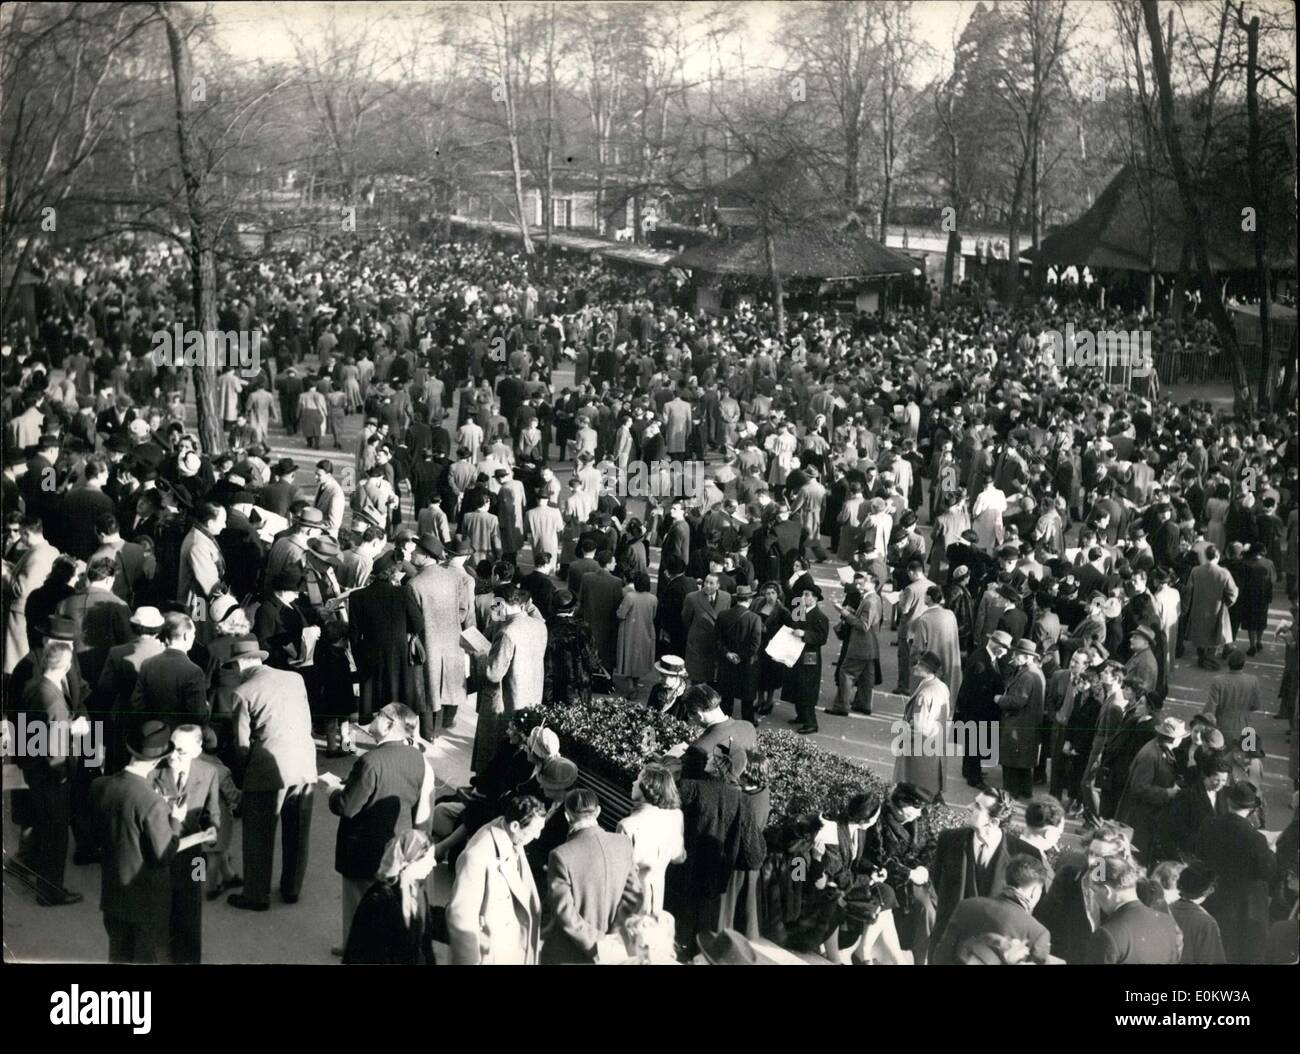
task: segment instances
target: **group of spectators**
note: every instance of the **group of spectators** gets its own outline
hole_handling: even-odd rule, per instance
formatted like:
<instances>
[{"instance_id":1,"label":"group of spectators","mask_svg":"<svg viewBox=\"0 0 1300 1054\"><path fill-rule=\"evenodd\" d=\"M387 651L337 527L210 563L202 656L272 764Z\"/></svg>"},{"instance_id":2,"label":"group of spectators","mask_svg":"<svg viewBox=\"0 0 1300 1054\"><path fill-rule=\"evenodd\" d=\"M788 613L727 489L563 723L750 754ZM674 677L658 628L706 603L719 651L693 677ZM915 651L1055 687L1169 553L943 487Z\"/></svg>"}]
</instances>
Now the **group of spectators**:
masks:
<instances>
[{"instance_id":1,"label":"group of spectators","mask_svg":"<svg viewBox=\"0 0 1300 1054\"><path fill-rule=\"evenodd\" d=\"M38 902L59 907L82 899L63 885L71 832L73 866L99 864L111 961L199 961L203 895L254 913L270 910L275 832L282 840L281 900L300 899L318 790L339 821L335 862L344 894L339 954L348 962L429 962L441 942L454 962L757 961L785 949L842 962L1254 961L1295 954L1296 818L1280 833L1265 826L1261 719L1294 727L1298 529L1295 413L1242 418L1121 388L1053 358L1053 330L1140 324L1082 302L1012 310L970 306L849 317L745 306L721 318L691 311L681 284L564 262L539 279L529 260L481 246L386 239L234 266L219 281L219 328L257 334L258 363L220 363L196 437L189 376L154 353L151 333L194 326L182 260L157 249L37 257L38 318L6 335L4 408L5 725L27 784L14 809ZM786 703L796 733L817 735L825 672L833 674L827 714L873 714L888 646L896 647L901 744L886 792L863 787L830 816L797 802L774 818L762 727ZM524 733L516 715L616 691L633 705L691 721L697 737L649 760L632 787L633 810L617 823L547 727ZM980 731L960 770L976 793L968 828L934 834L928 821L949 791L942 740L954 721ZM478 712L469 785L438 785L434 749L472 695ZM1179 661L1213 672L1204 711L1185 723L1164 705ZM1270 715L1251 661L1275 641L1286 645L1278 710ZM305 465L271 451L281 434L337 450ZM431 872L455 874L447 905L430 905ZM1275 593L1292 602L1292 624L1269 633ZM1072 819L1086 825L1079 854L1057 845ZM18 750L38 724L59 749ZM317 763L355 756L344 780ZM242 877L231 849L241 824ZM828 605L827 570L843 591Z\"/></svg>"}]
</instances>

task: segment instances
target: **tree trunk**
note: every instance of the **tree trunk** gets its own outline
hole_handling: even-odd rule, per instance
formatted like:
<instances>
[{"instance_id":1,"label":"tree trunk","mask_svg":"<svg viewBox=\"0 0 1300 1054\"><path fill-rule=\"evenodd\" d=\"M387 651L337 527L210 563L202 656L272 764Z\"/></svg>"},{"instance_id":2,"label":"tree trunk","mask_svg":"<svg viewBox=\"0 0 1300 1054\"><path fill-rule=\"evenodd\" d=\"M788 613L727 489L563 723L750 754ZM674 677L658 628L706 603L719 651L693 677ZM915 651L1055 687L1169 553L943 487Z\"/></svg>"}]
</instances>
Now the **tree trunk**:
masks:
<instances>
[{"instance_id":1,"label":"tree trunk","mask_svg":"<svg viewBox=\"0 0 1300 1054\"><path fill-rule=\"evenodd\" d=\"M1211 317L1228 358L1237 412L1249 415L1254 411L1254 401L1233 326L1226 312L1218 285L1211 266L1200 205L1196 198L1183 152L1177 123L1167 55L1164 48L1157 0L1142 0L1142 7L1151 47L1153 68L1157 84L1163 126L1171 165L1180 196L1196 262L1202 296L1208 301Z\"/></svg>"},{"instance_id":2,"label":"tree trunk","mask_svg":"<svg viewBox=\"0 0 1300 1054\"><path fill-rule=\"evenodd\" d=\"M770 224L764 224L764 248L770 283L774 300L775 323L778 339L784 334L785 328L784 292L783 281L777 266L774 236Z\"/></svg>"},{"instance_id":3,"label":"tree trunk","mask_svg":"<svg viewBox=\"0 0 1300 1054\"><path fill-rule=\"evenodd\" d=\"M945 254L944 279L944 290L945 298L951 295L955 280L956 262L960 258L962 241L960 231L954 230L949 232Z\"/></svg>"},{"instance_id":4,"label":"tree trunk","mask_svg":"<svg viewBox=\"0 0 1300 1054\"><path fill-rule=\"evenodd\" d=\"M1271 278L1267 257L1267 190L1263 176L1262 137L1258 90L1258 73L1260 20L1256 15L1247 26L1248 43L1247 92L1248 133L1248 167L1251 198L1255 211L1253 246L1260 296L1259 332L1260 338L1260 360L1258 380L1258 406L1264 410L1273 404L1275 377L1271 340Z\"/></svg>"},{"instance_id":5,"label":"tree trunk","mask_svg":"<svg viewBox=\"0 0 1300 1054\"><path fill-rule=\"evenodd\" d=\"M199 169L192 143L191 110L192 64L188 44L175 21L176 14L169 4L159 4L159 10L166 32L172 69L176 124L181 172L184 183L190 231L188 252L191 268L191 284L196 328L205 334L217 332L215 255L210 236L203 191L204 173ZM215 454L224 449L224 438L216 405L216 356L204 355L192 369L200 444L205 454Z\"/></svg>"}]
</instances>

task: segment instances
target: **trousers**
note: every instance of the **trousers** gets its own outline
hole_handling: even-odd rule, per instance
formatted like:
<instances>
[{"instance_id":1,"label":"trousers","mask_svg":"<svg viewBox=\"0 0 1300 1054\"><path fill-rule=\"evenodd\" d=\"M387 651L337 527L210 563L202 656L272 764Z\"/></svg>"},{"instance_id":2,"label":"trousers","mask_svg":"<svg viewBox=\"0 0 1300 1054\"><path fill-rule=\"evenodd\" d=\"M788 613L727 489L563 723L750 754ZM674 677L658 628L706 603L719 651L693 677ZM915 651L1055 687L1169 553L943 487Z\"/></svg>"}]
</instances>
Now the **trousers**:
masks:
<instances>
[{"instance_id":1,"label":"trousers","mask_svg":"<svg viewBox=\"0 0 1300 1054\"><path fill-rule=\"evenodd\" d=\"M154 927L106 914L102 917L109 940L109 963L151 965L160 962L159 952L164 936Z\"/></svg>"},{"instance_id":2,"label":"trousers","mask_svg":"<svg viewBox=\"0 0 1300 1054\"><path fill-rule=\"evenodd\" d=\"M276 827L281 824L282 865L280 889L284 897L295 898L300 894L307 866L311 818L315 784L299 784L276 791L245 792L242 800L243 822L243 848L245 875L244 895L255 902L269 903L274 856Z\"/></svg>"},{"instance_id":3,"label":"trousers","mask_svg":"<svg viewBox=\"0 0 1300 1054\"><path fill-rule=\"evenodd\" d=\"M171 962L177 964L197 964L201 962L202 934L202 908L205 885L206 860L202 867L195 866L204 856L202 849L196 846L174 856L171 866L171 881L172 893L170 915L170 927L168 943Z\"/></svg>"}]
</instances>

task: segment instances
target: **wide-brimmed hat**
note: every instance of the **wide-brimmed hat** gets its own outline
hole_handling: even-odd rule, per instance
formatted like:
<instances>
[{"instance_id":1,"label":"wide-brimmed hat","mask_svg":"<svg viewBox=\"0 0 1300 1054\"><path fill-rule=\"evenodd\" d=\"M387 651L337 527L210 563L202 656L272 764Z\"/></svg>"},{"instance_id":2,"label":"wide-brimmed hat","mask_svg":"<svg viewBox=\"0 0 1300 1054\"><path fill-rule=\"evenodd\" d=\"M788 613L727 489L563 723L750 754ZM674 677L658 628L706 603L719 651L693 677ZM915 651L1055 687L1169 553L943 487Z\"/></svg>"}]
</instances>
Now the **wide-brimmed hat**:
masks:
<instances>
[{"instance_id":1,"label":"wide-brimmed hat","mask_svg":"<svg viewBox=\"0 0 1300 1054\"><path fill-rule=\"evenodd\" d=\"M725 929L715 933L698 933L697 942L701 952L708 963L712 965L734 965L738 966L761 965L777 965L774 961L759 953L744 935L732 929Z\"/></svg>"},{"instance_id":2,"label":"wide-brimmed hat","mask_svg":"<svg viewBox=\"0 0 1300 1054\"><path fill-rule=\"evenodd\" d=\"M255 639L241 639L233 642L228 661L232 662L237 660L255 657L264 660L269 657L269 653L259 647L259 642Z\"/></svg>"},{"instance_id":3,"label":"wide-brimmed hat","mask_svg":"<svg viewBox=\"0 0 1300 1054\"><path fill-rule=\"evenodd\" d=\"M457 537L452 542L450 548L450 555L455 556L465 556L469 555L474 551L471 543L466 537Z\"/></svg>"},{"instance_id":4,"label":"wide-brimmed hat","mask_svg":"<svg viewBox=\"0 0 1300 1054\"><path fill-rule=\"evenodd\" d=\"M1178 742L1187 737L1189 733L1186 725L1181 719L1171 716L1165 716L1155 725L1153 730L1155 735L1171 739Z\"/></svg>"},{"instance_id":5,"label":"wide-brimmed hat","mask_svg":"<svg viewBox=\"0 0 1300 1054\"><path fill-rule=\"evenodd\" d=\"M317 555L324 558L337 558L341 551L338 542L327 536L320 536L309 539L309 548Z\"/></svg>"},{"instance_id":6,"label":"wide-brimmed hat","mask_svg":"<svg viewBox=\"0 0 1300 1054\"><path fill-rule=\"evenodd\" d=\"M1201 861L1192 861L1179 874L1177 880L1177 888L1180 894L1185 898L1194 900L1205 896L1213 889L1216 879L1215 872Z\"/></svg>"},{"instance_id":7,"label":"wide-brimmed hat","mask_svg":"<svg viewBox=\"0 0 1300 1054\"><path fill-rule=\"evenodd\" d=\"M311 506L306 506L299 511L295 518L295 525L324 529L325 519L322 510Z\"/></svg>"},{"instance_id":8,"label":"wide-brimmed hat","mask_svg":"<svg viewBox=\"0 0 1300 1054\"><path fill-rule=\"evenodd\" d=\"M795 596L805 591L812 592L817 600L821 600L823 597L822 591L810 574L804 573L795 581L792 592Z\"/></svg>"},{"instance_id":9,"label":"wide-brimmed hat","mask_svg":"<svg viewBox=\"0 0 1300 1054\"><path fill-rule=\"evenodd\" d=\"M654 666L656 671L665 676L684 676L686 672L685 661L676 655L664 655Z\"/></svg>"},{"instance_id":10,"label":"wide-brimmed hat","mask_svg":"<svg viewBox=\"0 0 1300 1054\"><path fill-rule=\"evenodd\" d=\"M1009 633L1003 630L996 630L990 634L989 643L998 646L1005 650L1009 650L1012 646L1013 641Z\"/></svg>"},{"instance_id":11,"label":"wide-brimmed hat","mask_svg":"<svg viewBox=\"0 0 1300 1054\"><path fill-rule=\"evenodd\" d=\"M1143 638L1153 645L1156 640L1156 633L1152 628L1144 624L1139 624L1133 630L1131 636L1138 636Z\"/></svg>"},{"instance_id":12,"label":"wide-brimmed hat","mask_svg":"<svg viewBox=\"0 0 1300 1054\"><path fill-rule=\"evenodd\" d=\"M576 784L578 777L578 767L573 761L557 755L548 758L543 764L537 778L539 784L547 793L557 793L568 790Z\"/></svg>"},{"instance_id":13,"label":"wide-brimmed hat","mask_svg":"<svg viewBox=\"0 0 1300 1054\"><path fill-rule=\"evenodd\" d=\"M130 624L144 630L155 631L161 629L165 621L162 614L156 606L138 606L131 615L129 619Z\"/></svg>"},{"instance_id":14,"label":"wide-brimmed hat","mask_svg":"<svg viewBox=\"0 0 1300 1054\"><path fill-rule=\"evenodd\" d=\"M743 584L737 586L733 595L733 599L737 601L753 599L755 592L751 585Z\"/></svg>"},{"instance_id":15,"label":"wide-brimmed hat","mask_svg":"<svg viewBox=\"0 0 1300 1054\"><path fill-rule=\"evenodd\" d=\"M552 596L552 611L557 614L561 614L566 613L575 609L577 605L577 598L572 592L566 589L560 589Z\"/></svg>"},{"instance_id":16,"label":"wide-brimmed hat","mask_svg":"<svg viewBox=\"0 0 1300 1054\"><path fill-rule=\"evenodd\" d=\"M281 459L272 466L272 470L275 474L282 475L290 474L296 472L298 468L297 463L291 458L286 457Z\"/></svg>"},{"instance_id":17,"label":"wide-brimmed hat","mask_svg":"<svg viewBox=\"0 0 1300 1054\"><path fill-rule=\"evenodd\" d=\"M1012 650L1014 653L1036 657L1039 655L1039 650L1036 642L1028 639L1023 638L1015 642Z\"/></svg>"},{"instance_id":18,"label":"wide-brimmed hat","mask_svg":"<svg viewBox=\"0 0 1300 1054\"><path fill-rule=\"evenodd\" d=\"M144 760L154 760L168 756L174 749L171 739L171 728L164 721L149 719L128 730L126 737L126 747L134 758Z\"/></svg>"}]
</instances>

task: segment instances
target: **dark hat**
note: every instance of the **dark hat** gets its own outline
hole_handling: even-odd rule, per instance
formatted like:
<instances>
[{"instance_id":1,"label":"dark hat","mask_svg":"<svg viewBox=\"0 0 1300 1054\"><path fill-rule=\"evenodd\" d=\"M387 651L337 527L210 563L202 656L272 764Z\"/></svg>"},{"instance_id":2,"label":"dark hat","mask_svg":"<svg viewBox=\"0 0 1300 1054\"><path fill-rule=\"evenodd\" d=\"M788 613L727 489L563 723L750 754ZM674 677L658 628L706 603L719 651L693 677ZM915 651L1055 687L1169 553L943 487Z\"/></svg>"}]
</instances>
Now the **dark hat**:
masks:
<instances>
[{"instance_id":1,"label":"dark hat","mask_svg":"<svg viewBox=\"0 0 1300 1054\"><path fill-rule=\"evenodd\" d=\"M553 792L566 791L576 784L579 773L577 765L572 761L558 755L549 758L544 762L537 778L539 784L543 790Z\"/></svg>"},{"instance_id":2,"label":"dark hat","mask_svg":"<svg viewBox=\"0 0 1300 1054\"><path fill-rule=\"evenodd\" d=\"M1179 875L1177 881L1177 889L1183 897L1194 900L1205 896L1214 888L1216 877L1214 871L1204 864L1198 861L1193 861L1186 866Z\"/></svg>"},{"instance_id":3,"label":"dark hat","mask_svg":"<svg viewBox=\"0 0 1300 1054\"><path fill-rule=\"evenodd\" d=\"M510 474L509 470L504 468L499 468L494 471L493 476L495 479L499 480L507 478Z\"/></svg>"},{"instance_id":4,"label":"dark hat","mask_svg":"<svg viewBox=\"0 0 1300 1054\"><path fill-rule=\"evenodd\" d=\"M1020 551L1016 546L1010 545L1003 545L997 550L996 555L999 559L1018 559L1020 556Z\"/></svg>"},{"instance_id":5,"label":"dark hat","mask_svg":"<svg viewBox=\"0 0 1300 1054\"><path fill-rule=\"evenodd\" d=\"M810 574L805 573L794 583L793 592L796 596L805 591L810 591L820 601L823 597L822 591Z\"/></svg>"},{"instance_id":6,"label":"dark hat","mask_svg":"<svg viewBox=\"0 0 1300 1054\"><path fill-rule=\"evenodd\" d=\"M737 601L753 599L755 592L751 586L743 584L737 586L733 595L733 599Z\"/></svg>"},{"instance_id":7,"label":"dark hat","mask_svg":"<svg viewBox=\"0 0 1300 1054\"><path fill-rule=\"evenodd\" d=\"M376 575L383 576L395 569L400 569L401 565L398 559L395 551L388 551L377 558L372 567L372 575Z\"/></svg>"},{"instance_id":8,"label":"dark hat","mask_svg":"<svg viewBox=\"0 0 1300 1054\"><path fill-rule=\"evenodd\" d=\"M319 536L309 539L309 548L319 556L325 558L337 558L340 553L340 547L337 541L327 536Z\"/></svg>"},{"instance_id":9,"label":"dark hat","mask_svg":"<svg viewBox=\"0 0 1300 1054\"><path fill-rule=\"evenodd\" d=\"M998 595L1004 599L1014 603L1018 602L1021 597L1014 586L1008 583L1004 583L997 586Z\"/></svg>"},{"instance_id":10,"label":"dark hat","mask_svg":"<svg viewBox=\"0 0 1300 1054\"><path fill-rule=\"evenodd\" d=\"M697 940L700 950L707 962L712 965L776 965L773 961L757 952L748 939L736 930L725 929L715 933L698 933Z\"/></svg>"},{"instance_id":11,"label":"dark hat","mask_svg":"<svg viewBox=\"0 0 1300 1054\"><path fill-rule=\"evenodd\" d=\"M417 547L425 553L437 559L442 559L445 550L440 538L434 532L426 532L417 538Z\"/></svg>"},{"instance_id":12,"label":"dark hat","mask_svg":"<svg viewBox=\"0 0 1300 1054\"><path fill-rule=\"evenodd\" d=\"M566 589L560 589L552 596L552 611L557 614L564 613L573 610L576 606L577 600L574 594L570 591Z\"/></svg>"},{"instance_id":13,"label":"dark hat","mask_svg":"<svg viewBox=\"0 0 1300 1054\"><path fill-rule=\"evenodd\" d=\"M961 538L962 540L972 544L978 544L979 538L977 532L972 529L969 529L961 533Z\"/></svg>"},{"instance_id":14,"label":"dark hat","mask_svg":"<svg viewBox=\"0 0 1300 1054\"><path fill-rule=\"evenodd\" d=\"M1060 583L1058 593L1060 597L1065 598L1074 596L1078 591L1078 582L1071 576L1066 576Z\"/></svg>"},{"instance_id":15,"label":"dark hat","mask_svg":"<svg viewBox=\"0 0 1300 1054\"><path fill-rule=\"evenodd\" d=\"M1036 642L1025 638L1016 641L1012 649L1014 653L1036 657L1039 655L1038 646Z\"/></svg>"},{"instance_id":16,"label":"dark hat","mask_svg":"<svg viewBox=\"0 0 1300 1054\"><path fill-rule=\"evenodd\" d=\"M76 624L74 620L63 616L51 615L40 624L38 631L45 640L64 641L74 641L76 637Z\"/></svg>"},{"instance_id":17,"label":"dark hat","mask_svg":"<svg viewBox=\"0 0 1300 1054\"><path fill-rule=\"evenodd\" d=\"M454 539L450 548L450 555L455 556L465 556L470 555L474 550L468 538L461 536Z\"/></svg>"},{"instance_id":18,"label":"dark hat","mask_svg":"<svg viewBox=\"0 0 1300 1054\"><path fill-rule=\"evenodd\" d=\"M126 747L135 759L154 760L168 756L174 749L171 740L171 729L164 721L149 719L128 730L126 737Z\"/></svg>"},{"instance_id":19,"label":"dark hat","mask_svg":"<svg viewBox=\"0 0 1300 1054\"><path fill-rule=\"evenodd\" d=\"M909 527L915 525L917 521L916 513L909 508L902 513L898 522L901 527Z\"/></svg>"},{"instance_id":20,"label":"dark hat","mask_svg":"<svg viewBox=\"0 0 1300 1054\"><path fill-rule=\"evenodd\" d=\"M293 590L301 590L305 576L299 571L285 569L269 577L268 584L270 589L275 592Z\"/></svg>"},{"instance_id":21,"label":"dark hat","mask_svg":"<svg viewBox=\"0 0 1300 1054\"><path fill-rule=\"evenodd\" d=\"M916 665L921 667L933 674L938 674L942 672L943 664L939 656L934 651L925 651L916 661Z\"/></svg>"},{"instance_id":22,"label":"dark hat","mask_svg":"<svg viewBox=\"0 0 1300 1054\"><path fill-rule=\"evenodd\" d=\"M1231 786L1228 796L1230 806L1237 809L1256 808L1261 802L1257 789L1254 784L1248 781L1243 780Z\"/></svg>"},{"instance_id":23,"label":"dark hat","mask_svg":"<svg viewBox=\"0 0 1300 1054\"><path fill-rule=\"evenodd\" d=\"M298 467L296 462L291 458L285 457L276 462L272 469L275 474L282 475L291 474L296 472Z\"/></svg>"},{"instance_id":24,"label":"dark hat","mask_svg":"<svg viewBox=\"0 0 1300 1054\"><path fill-rule=\"evenodd\" d=\"M264 660L268 657L269 653L259 647L259 642L254 639L241 639L233 642L228 661L233 662L240 659L255 657Z\"/></svg>"},{"instance_id":25,"label":"dark hat","mask_svg":"<svg viewBox=\"0 0 1300 1054\"><path fill-rule=\"evenodd\" d=\"M112 453L128 453L133 449L133 445L130 440L125 434L119 433L114 433L105 442L106 449ZM57 445L57 440L52 444L47 444L42 442L41 446L52 445Z\"/></svg>"}]
</instances>

